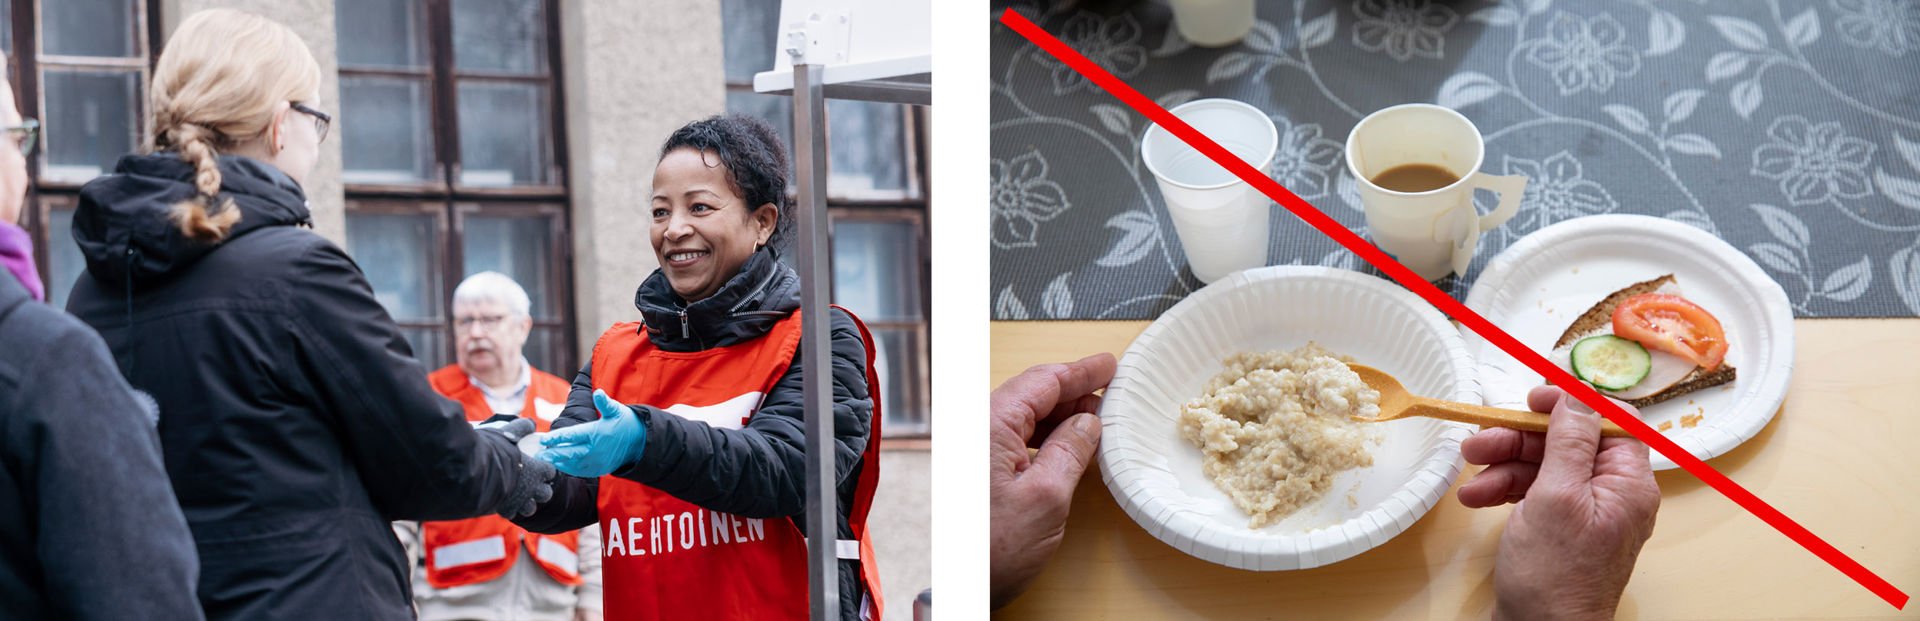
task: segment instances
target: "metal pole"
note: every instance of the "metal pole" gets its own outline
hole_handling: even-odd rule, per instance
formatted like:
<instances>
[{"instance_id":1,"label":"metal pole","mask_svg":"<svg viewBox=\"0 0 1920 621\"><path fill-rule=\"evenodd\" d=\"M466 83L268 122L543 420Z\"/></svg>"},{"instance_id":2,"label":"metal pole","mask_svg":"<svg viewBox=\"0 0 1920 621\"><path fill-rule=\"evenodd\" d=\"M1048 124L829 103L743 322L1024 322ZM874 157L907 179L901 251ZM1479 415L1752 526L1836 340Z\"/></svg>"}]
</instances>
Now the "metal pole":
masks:
<instances>
[{"instance_id":1,"label":"metal pole","mask_svg":"<svg viewBox=\"0 0 1920 621\"><path fill-rule=\"evenodd\" d=\"M795 177L798 182L798 261L802 290L802 363L805 370L803 397L805 406L808 570L812 620L837 621L840 617L838 583L836 482L833 445L833 404L829 310L831 287L829 225L825 190L827 154L821 64L794 64L794 148Z\"/></svg>"}]
</instances>

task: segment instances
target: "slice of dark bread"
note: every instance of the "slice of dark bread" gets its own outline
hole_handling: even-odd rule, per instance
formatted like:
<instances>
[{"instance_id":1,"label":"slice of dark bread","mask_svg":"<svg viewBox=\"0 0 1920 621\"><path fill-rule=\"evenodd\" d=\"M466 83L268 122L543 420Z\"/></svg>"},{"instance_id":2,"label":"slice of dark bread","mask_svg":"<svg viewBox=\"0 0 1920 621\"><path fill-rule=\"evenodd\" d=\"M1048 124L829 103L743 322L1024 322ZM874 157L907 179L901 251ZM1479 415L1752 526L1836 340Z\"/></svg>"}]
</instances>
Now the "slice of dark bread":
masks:
<instances>
[{"instance_id":1,"label":"slice of dark bread","mask_svg":"<svg viewBox=\"0 0 1920 621\"><path fill-rule=\"evenodd\" d=\"M1617 306L1626 299L1637 295L1654 292L1663 285L1675 281L1674 275L1668 274L1657 278L1628 286L1609 295L1577 318L1563 333L1555 344L1554 349L1569 346L1579 338L1599 330L1611 331L1612 314ZM1731 365L1722 363L1714 372L1707 373L1697 368L1683 380L1663 391L1643 398L1625 401L1637 408L1642 408L1690 393L1734 381L1736 377L1736 370Z\"/></svg>"}]
</instances>

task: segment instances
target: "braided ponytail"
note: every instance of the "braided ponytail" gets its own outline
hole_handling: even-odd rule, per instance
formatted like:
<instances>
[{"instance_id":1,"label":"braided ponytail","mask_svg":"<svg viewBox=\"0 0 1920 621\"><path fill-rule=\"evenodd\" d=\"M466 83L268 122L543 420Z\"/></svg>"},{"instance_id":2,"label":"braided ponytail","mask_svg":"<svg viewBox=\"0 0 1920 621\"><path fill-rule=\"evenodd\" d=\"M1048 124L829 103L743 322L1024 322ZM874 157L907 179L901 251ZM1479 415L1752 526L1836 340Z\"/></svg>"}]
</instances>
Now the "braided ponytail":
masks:
<instances>
[{"instance_id":1,"label":"braided ponytail","mask_svg":"<svg viewBox=\"0 0 1920 621\"><path fill-rule=\"evenodd\" d=\"M171 128L166 137L167 145L177 150L183 160L195 165L195 195L173 206L169 215L173 222L188 238L203 242L216 243L224 239L241 217L241 212L234 207L230 198L220 197L221 174L217 166L217 154L211 142L210 132L198 124L182 123Z\"/></svg>"},{"instance_id":2,"label":"braided ponytail","mask_svg":"<svg viewBox=\"0 0 1920 621\"><path fill-rule=\"evenodd\" d=\"M320 69L304 42L284 26L259 16L229 9L208 9L191 14L177 27L158 60L150 90L151 148L176 152L182 160L194 166L194 195L172 206L169 219L187 238L213 244L225 239L242 217L230 198L219 195L223 177L218 167L218 154L244 148L266 136L277 111L292 101L311 100L321 84Z\"/></svg>"}]
</instances>

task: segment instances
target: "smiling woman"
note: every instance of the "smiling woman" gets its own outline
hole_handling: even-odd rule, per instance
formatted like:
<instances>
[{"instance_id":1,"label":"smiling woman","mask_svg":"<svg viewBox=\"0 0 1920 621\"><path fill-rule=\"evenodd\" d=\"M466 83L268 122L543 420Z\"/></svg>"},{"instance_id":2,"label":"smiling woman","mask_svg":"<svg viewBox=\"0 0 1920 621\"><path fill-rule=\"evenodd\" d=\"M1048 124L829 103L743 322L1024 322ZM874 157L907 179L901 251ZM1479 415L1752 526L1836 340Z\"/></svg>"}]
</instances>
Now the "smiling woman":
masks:
<instances>
[{"instance_id":1,"label":"smiling woman","mask_svg":"<svg viewBox=\"0 0 1920 621\"><path fill-rule=\"evenodd\" d=\"M800 526L808 488L802 388L808 372L830 374L839 562L839 609L844 619L881 618L881 589L866 519L879 477L880 414L874 338L854 314L836 306L829 314L831 362L824 370L803 368L799 275L780 260L788 217L786 148L768 123L751 117L724 116L692 122L674 132L664 144L652 181L650 241L661 267L641 283L634 299L644 321L612 325L597 341L540 456L568 475L556 481L553 499L516 523L533 532L556 533L600 523L609 543L602 567L607 618L803 619L808 611L807 546ZM684 523L727 524L743 519L765 527L764 537L706 540L706 530L670 532L675 515ZM752 582L756 587L715 599L716 575ZM668 530L643 530L637 524L664 524Z\"/></svg>"},{"instance_id":2,"label":"smiling woman","mask_svg":"<svg viewBox=\"0 0 1920 621\"><path fill-rule=\"evenodd\" d=\"M655 172L650 235L657 259L674 291L690 303L712 296L740 269L750 255L778 240L792 208L784 193L786 161L773 127L751 116L712 117L686 126L668 138Z\"/></svg>"}]
</instances>

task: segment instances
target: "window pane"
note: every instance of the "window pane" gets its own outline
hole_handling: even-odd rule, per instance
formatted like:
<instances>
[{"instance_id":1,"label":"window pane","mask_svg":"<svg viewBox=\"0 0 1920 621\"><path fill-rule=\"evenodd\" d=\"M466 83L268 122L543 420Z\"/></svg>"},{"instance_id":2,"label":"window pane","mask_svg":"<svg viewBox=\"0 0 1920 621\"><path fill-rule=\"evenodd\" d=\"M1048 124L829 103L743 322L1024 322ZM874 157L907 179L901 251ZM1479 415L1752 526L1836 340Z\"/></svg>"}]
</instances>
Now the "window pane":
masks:
<instances>
[{"instance_id":1,"label":"window pane","mask_svg":"<svg viewBox=\"0 0 1920 621\"><path fill-rule=\"evenodd\" d=\"M458 88L461 165L460 183L472 186L538 185L550 183L551 149L548 139L550 120L546 87L541 85L463 81Z\"/></svg>"},{"instance_id":2,"label":"window pane","mask_svg":"<svg viewBox=\"0 0 1920 621\"><path fill-rule=\"evenodd\" d=\"M566 342L569 337L567 330L557 326L537 326L532 329L522 352L532 367L567 380L571 381L584 361L575 362L567 355L568 347Z\"/></svg>"},{"instance_id":3,"label":"window pane","mask_svg":"<svg viewBox=\"0 0 1920 621\"><path fill-rule=\"evenodd\" d=\"M834 221L832 233L834 280L834 301L869 321L914 321L920 318L920 258L918 248L918 226L910 220L872 220L847 219Z\"/></svg>"},{"instance_id":4,"label":"window pane","mask_svg":"<svg viewBox=\"0 0 1920 621\"><path fill-rule=\"evenodd\" d=\"M140 55L135 50L136 34L134 30L136 2L132 0L43 0L40 4L42 23L40 32L43 37L42 48L45 54L56 55L130 57Z\"/></svg>"},{"instance_id":5,"label":"window pane","mask_svg":"<svg viewBox=\"0 0 1920 621\"><path fill-rule=\"evenodd\" d=\"M343 152L343 179L350 183L376 183L393 184L414 183L432 178L432 126L428 119L428 88L424 80L380 77L341 76L343 110L338 123Z\"/></svg>"},{"instance_id":6,"label":"window pane","mask_svg":"<svg viewBox=\"0 0 1920 621\"><path fill-rule=\"evenodd\" d=\"M43 109L48 166L44 172L46 179L82 183L109 169L120 156L133 152L138 129L136 99L139 88L137 73L60 71L50 69L43 72L46 105Z\"/></svg>"},{"instance_id":7,"label":"window pane","mask_svg":"<svg viewBox=\"0 0 1920 621\"><path fill-rule=\"evenodd\" d=\"M832 196L858 195L875 191L903 191L907 189L907 167L904 116L907 107L901 105L842 100L828 100L827 105L830 161L828 189Z\"/></svg>"},{"instance_id":8,"label":"window pane","mask_svg":"<svg viewBox=\"0 0 1920 621\"><path fill-rule=\"evenodd\" d=\"M74 211L70 209L55 208L50 210L46 239L46 251L49 261L47 268L48 280L44 283L48 303L57 308L65 308L67 296L75 282L85 271L84 258L72 236L72 226Z\"/></svg>"},{"instance_id":9,"label":"window pane","mask_svg":"<svg viewBox=\"0 0 1920 621\"><path fill-rule=\"evenodd\" d=\"M918 336L917 330L910 328L872 330L877 357L875 366L882 387L883 437L926 433L929 429L920 385L919 368L925 361L920 359L914 346Z\"/></svg>"},{"instance_id":10,"label":"window pane","mask_svg":"<svg viewBox=\"0 0 1920 621\"><path fill-rule=\"evenodd\" d=\"M417 0L336 0L336 31L338 38L339 65L346 68L419 68L429 65L423 26L423 4Z\"/></svg>"},{"instance_id":11,"label":"window pane","mask_svg":"<svg viewBox=\"0 0 1920 621\"><path fill-rule=\"evenodd\" d=\"M414 357L428 370L438 369L455 362L450 353L447 329L443 326L401 326L400 331L413 351Z\"/></svg>"},{"instance_id":12,"label":"window pane","mask_svg":"<svg viewBox=\"0 0 1920 621\"><path fill-rule=\"evenodd\" d=\"M444 294L438 225L435 217L428 215L349 212L346 217L348 250L365 273L376 297L397 322L440 322ZM416 350L423 344L415 341Z\"/></svg>"},{"instance_id":13,"label":"window pane","mask_svg":"<svg viewBox=\"0 0 1920 621\"><path fill-rule=\"evenodd\" d=\"M7 54L9 70L7 76L10 80L14 80L15 73L11 70L15 65L12 32L12 0L0 0L0 50L4 50Z\"/></svg>"},{"instance_id":14,"label":"window pane","mask_svg":"<svg viewBox=\"0 0 1920 621\"><path fill-rule=\"evenodd\" d=\"M722 0L724 62L727 82L750 83L755 73L772 69L774 62L774 46L778 31L779 3L762 0Z\"/></svg>"},{"instance_id":15,"label":"window pane","mask_svg":"<svg viewBox=\"0 0 1920 621\"><path fill-rule=\"evenodd\" d=\"M555 319L560 302L558 290L551 281L553 263L560 258L551 246L551 221L544 217L499 217L474 215L465 217L463 245L466 275L487 271L495 271L511 277L525 289L532 302L533 316L539 319Z\"/></svg>"},{"instance_id":16,"label":"window pane","mask_svg":"<svg viewBox=\"0 0 1920 621\"><path fill-rule=\"evenodd\" d=\"M539 0L460 0L452 3L452 20L456 67L461 70L477 70L542 75L546 73L546 27Z\"/></svg>"}]
</instances>

